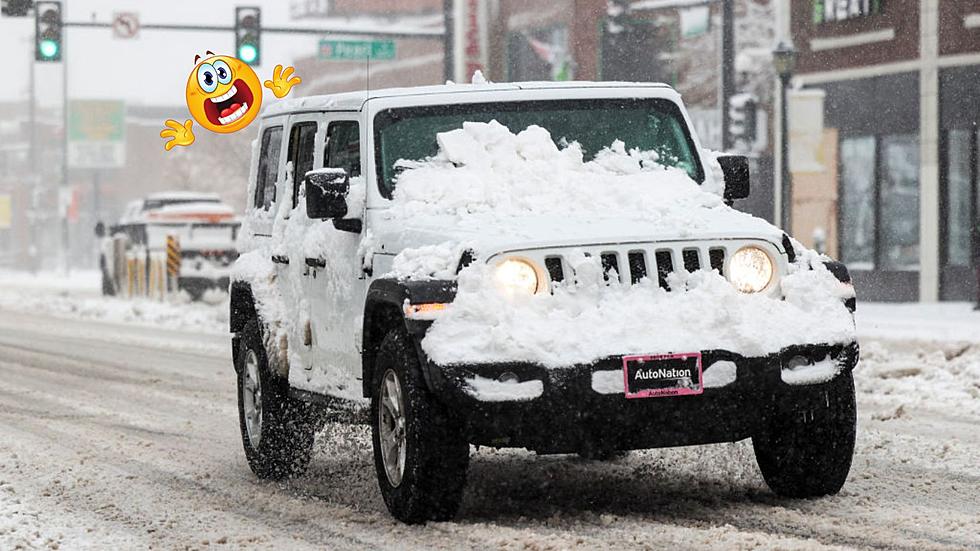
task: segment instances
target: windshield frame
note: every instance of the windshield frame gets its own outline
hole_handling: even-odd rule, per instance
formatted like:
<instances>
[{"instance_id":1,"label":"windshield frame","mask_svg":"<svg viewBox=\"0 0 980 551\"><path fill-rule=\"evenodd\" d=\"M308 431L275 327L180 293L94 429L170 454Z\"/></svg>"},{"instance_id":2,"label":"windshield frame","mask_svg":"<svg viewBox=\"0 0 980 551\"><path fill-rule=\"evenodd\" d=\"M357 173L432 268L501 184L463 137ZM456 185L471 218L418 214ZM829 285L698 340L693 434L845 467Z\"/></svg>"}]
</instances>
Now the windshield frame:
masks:
<instances>
[{"instance_id":1,"label":"windshield frame","mask_svg":"<svg viewBox=\"0 0 980 551\"><path fill-rule=\"evenodd\" d=\"M375 114L372 126L373 136L373 150L376 186L382 198L391 200L394 187L389 189L385 186L381 134L387 127L401 119L424 116L458 115L482 110L510 111L520 109L532 110L541 108L579 110L590 110L614 104L630 106L648 105L676 118L682 129L685 143L690 150L694 161L695 175L691 178L699 185L704 183L706 176L700 153L692 135L690 125L679 105L670 99L658 97L600 97L596 98L511 100L505 101L483 101L468 103L440 104L391 107L380 110Z\"/></svg>"}]
</instances>

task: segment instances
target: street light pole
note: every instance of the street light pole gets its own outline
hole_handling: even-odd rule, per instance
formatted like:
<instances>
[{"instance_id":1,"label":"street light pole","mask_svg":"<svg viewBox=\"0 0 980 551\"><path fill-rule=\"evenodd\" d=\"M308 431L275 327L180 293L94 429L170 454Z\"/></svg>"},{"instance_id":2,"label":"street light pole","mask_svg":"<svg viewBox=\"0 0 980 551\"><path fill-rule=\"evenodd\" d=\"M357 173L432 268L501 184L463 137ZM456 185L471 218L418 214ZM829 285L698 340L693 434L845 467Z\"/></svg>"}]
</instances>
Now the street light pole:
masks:
<instances>
[{"instance_id":1,"label":"street light pole","mask_svg":"<svg viewBox=\"0 0 980 551\"><path fill-rule=\"evenodd\" d=\"M443 41L444 49L444 80L448 81L455 78L454 39L455 39L454 32L455 19L454 14L454 0L443 0L443 9L444 31Z\"/></svg>"},{"instance_id":2,"label":"street light pole","mask_svg":"<svg viewBox=\"0 0 980 551\"><path fill-rule=\"evenodd\" d=\"M790 225L792 221L791 213L792 201L792 176L789 165L789 136L787 94L795 68L796 52L791 43L780 42L773 52L773 63L780 80L780 169L780 201L781 225L787 231L792 232Z\"/></svg>"},{"instance_id":3,"label":"street light pole","mask_svg":"<svg viewBox=\"0 0 980 551\"><path fill-rule=\"evenodd\" d=\"M731 116L729 112L729 103L731 98L735 93L735 56L734 33L734 0L722 0L722 14L721 83L721 107L722 151L728 151L733 147L731 125Z\"/></svg>"},{"instance_id":4,"label":"street light pole","mask_svg":"<svg viewBox=\"0 0 980 551\"><path fill-rule=\"evenodd\" d=\"M789 165L789 143L788 120L787 91L791 77L784 75L780 75L781 89L781 107L780 111L781 123L780 163L781 169L781 211L782 217L781 226L787 231L791 231L790 225L791 221L791 211L792 177Z\"/></svg>"}]
</instances>

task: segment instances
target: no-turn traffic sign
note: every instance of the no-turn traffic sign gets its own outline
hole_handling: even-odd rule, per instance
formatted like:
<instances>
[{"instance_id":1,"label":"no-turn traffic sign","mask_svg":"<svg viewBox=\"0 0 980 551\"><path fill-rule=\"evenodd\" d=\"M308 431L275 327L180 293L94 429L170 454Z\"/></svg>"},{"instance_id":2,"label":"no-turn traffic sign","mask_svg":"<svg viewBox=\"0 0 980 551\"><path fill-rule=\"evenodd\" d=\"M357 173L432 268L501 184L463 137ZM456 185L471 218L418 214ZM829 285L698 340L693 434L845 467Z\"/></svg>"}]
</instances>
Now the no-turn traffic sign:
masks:
<instances>
[{"instance_id":1,"label":"no-turn traffic sign","mask_svg":"<svg viewBox=\"0 0 980 551\"><path fill-rule=\"evenodd\" d=\"M139 31L139 18L137 13L133 12L115 12L112 25L113 33L116 38L126 39L135 38Z\"/></svg>"}]
</instances>

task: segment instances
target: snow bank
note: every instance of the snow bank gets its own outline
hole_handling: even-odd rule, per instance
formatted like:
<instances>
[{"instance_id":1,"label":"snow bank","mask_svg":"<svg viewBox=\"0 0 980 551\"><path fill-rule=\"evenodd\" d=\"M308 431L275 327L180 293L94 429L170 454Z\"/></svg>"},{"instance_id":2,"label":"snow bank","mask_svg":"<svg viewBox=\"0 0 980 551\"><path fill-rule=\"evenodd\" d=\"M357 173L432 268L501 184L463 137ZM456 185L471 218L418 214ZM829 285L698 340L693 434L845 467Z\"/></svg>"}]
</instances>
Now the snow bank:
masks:
<instances>
[{"instance_id":1,"label":"snow bank","mask_svg":"<svg viewBox=\"0 0 980 551\"><path fill-rule=\"evenodd\" d=\"M973 311L973 304L964 302L942 302L938 303L861 303L856 313L861 338L878 338L894 340L935 341L973 343L980 343L980 312Z\"/></svg>"},{"instance_id":2,"label":"snow bank","mask_svg":"<svg viewBox=\"0 0 980 551\"><path fill-rule=\"evenodd\" d=\"M877 409L896 412L889 416L880 416L884 421L900 417L899 407L909 416L916 410L938 411L944 420L951 416L980 418L980 344L956 344L941 340L933 341L922 338L915 340L898 338L894 340L862 340L862 361L859 369L855 370L856 384L860 396L873 397ZM947 430L956 431L956 425L950 425Z\"/></svg>"},{"instance_id":3,"label":"snow bank","mask_svg":"<svg viewBox=\"0 0 980 551\"><path fill-rule=\"evenodd\" d=\"M218 335L227 333L228 323L228 303L226 293L218 291L206 293L205 302L190 302L188 297L181 295L172 297L165 302L142 298L104 297L100 294L100 274L96 271L76 271L68 275L45 273L34 275L25 272L3 271L0 275L0 311L24 312L46 314L57 317L142 325Z\"/></svg>"}]
</instances>

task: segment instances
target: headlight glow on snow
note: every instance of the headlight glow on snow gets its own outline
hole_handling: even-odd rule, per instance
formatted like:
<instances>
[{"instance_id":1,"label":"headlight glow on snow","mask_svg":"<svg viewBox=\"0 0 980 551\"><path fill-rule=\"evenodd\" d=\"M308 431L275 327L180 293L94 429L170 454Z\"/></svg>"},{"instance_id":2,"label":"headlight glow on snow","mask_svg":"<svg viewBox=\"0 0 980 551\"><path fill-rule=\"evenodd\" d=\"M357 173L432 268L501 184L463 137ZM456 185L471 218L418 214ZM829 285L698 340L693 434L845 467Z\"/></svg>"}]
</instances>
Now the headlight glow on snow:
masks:
<instances>
[{"instance_id":1,"label":"headlight glow on snow","mask_svg":"<svg viewBox=\"0 0 980 551\"><path fill-rule=\"evenodd\" d=\"M507 258L496 266L494 274L494 279L499 289L507 296L522 295L531 295L539 291L539 281L538 272L534 266L528 261L516 258Z\"/></svg>"},{"instance_id":2,"label":"headlight glow on snow","mask_svg":"<svg viewBox=\"0 0 980 551\"><path fill-rule=\"evenodd\" d=\"M772 280L774 269L772 260L766 252L758 247L748 246L737 251L730 260L729 267L729 279L736 289L744 293L755 293L764 290Z\"/></svg>"}]
</instances>

